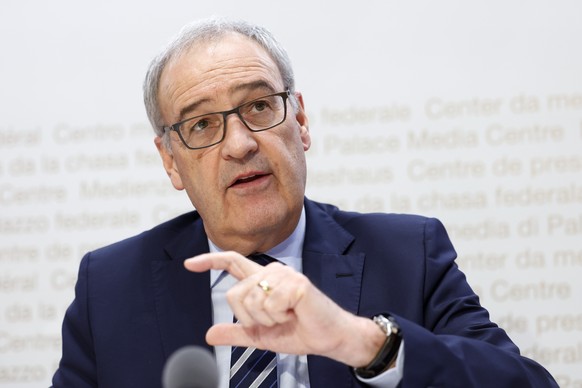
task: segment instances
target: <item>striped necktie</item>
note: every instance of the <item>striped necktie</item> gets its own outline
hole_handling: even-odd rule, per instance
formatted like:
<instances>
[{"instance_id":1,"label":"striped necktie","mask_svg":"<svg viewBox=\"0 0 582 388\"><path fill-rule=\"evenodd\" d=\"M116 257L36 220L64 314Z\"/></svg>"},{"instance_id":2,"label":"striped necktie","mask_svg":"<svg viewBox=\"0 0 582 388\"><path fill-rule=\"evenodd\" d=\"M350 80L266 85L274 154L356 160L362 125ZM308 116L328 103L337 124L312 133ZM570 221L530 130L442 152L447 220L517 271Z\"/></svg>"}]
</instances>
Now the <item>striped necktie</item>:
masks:
<instances>
[{"instance_id":1,"label":"striped necktie","mask_svg":"<svg viewBox=\"0 0 582 388\"><path fill-rule=\"evenodd\" d=\"M233 347L231 355L230 384L230 388L272 388L277 387L277 359L275 353L267 350L262 350L254 348L238 347ZM248 257L252 260L262 265L266 265L277 260L265 254L255 254Z\"/></svg>"}]
</instances>

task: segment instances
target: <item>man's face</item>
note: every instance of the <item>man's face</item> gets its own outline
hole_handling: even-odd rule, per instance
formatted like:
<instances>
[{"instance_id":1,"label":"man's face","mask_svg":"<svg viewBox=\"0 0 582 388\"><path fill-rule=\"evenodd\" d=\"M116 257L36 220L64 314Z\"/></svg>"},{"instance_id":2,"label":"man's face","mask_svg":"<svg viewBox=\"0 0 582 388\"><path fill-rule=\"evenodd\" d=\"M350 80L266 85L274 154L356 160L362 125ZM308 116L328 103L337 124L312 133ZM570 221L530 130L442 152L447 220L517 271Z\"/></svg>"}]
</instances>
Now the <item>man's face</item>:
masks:
<instances>
[{"instance_id":1,"label":"man's face","mask_svg":"<svg viewBox=\"0 0 582 388\"><path fill-rule=\"evenodd\" d=\"M246 254L269 249L285 239L296 227L302 208L306 177L305 152L310 146L307 117L304 112L301 95L297 94L300 108L296 111L287 100L287 119L278 126L262 132L250 132L236 114L227 116L225 138L222 143L205 149L191 150L184 146L175 132L171 131L171 152L163 147L160 139L156 137L156 143L174 187L179 190L185 189L190 199L204 221L205 229L211 240L221 248ZM164 123L170 125L187 118L211 112L225 111L258 97L284 91L286 87L276 65L262 47L244 36L233 33L225 36L218 41L195 46L186 53L170 62L165 69L160 80L158 99Z\"/></svg>"}]
</instances>

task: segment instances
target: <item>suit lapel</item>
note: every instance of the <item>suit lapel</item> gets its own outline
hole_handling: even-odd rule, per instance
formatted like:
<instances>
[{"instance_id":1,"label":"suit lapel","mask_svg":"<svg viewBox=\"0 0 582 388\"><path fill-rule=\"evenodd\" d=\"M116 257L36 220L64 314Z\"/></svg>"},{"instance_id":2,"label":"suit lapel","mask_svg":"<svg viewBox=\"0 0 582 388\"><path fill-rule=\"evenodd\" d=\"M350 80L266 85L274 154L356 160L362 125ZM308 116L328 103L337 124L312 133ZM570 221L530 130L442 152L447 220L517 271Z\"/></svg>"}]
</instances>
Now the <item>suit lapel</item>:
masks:
<instances>
[{"instance_id":1,"label":"suit lapel","mask_svg":"<svg viewBox=\"0 0 582 388\"><path fill-rule=\"evenodd\" d=\"M357 314L359 305L364 259L365 255L361 252L348 253L348 249L354 241L354 237L339 225L327 212L310 201L306 199L305 204L307 219L306 231L303 252L303 272L318 288L346 310ZM312 387L350 387L354 385L354 378L349 368L342 364L327 358L318 356L308 356L308 364L310 383Z\"/></svg>"},{"instance_id":2,"label":"suit lapel","mask_svg":"<svg viewBox=\"0 0 582 388\"><path fill-rule=\"evenodd\" d=\"M212 347L206 344L205 334L212 323L212 315L210 281L209 272L199 273L193 273L186 270L183 265L184 260L195 255L208 252L208 244L201 220L198 218L177 233L176 237L164 248L167 255L151 262L152 280L156 310L164 352L166 358L177 349L186 345L194 345L203 346L212 351Z\"/></svg>"}]
</instances>

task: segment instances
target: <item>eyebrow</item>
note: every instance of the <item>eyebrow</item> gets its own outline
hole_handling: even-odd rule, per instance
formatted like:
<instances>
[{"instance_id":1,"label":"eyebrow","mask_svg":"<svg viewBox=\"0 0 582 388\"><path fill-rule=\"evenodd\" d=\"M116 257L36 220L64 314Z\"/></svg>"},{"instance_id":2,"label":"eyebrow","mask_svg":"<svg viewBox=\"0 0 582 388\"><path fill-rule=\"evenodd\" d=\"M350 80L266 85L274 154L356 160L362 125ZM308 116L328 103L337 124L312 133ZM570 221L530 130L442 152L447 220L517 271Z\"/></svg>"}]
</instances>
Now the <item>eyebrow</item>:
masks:
<instances>
[{"instance_id":1,"label":"eyebrow","mask_svg":"<svg viewBox=\"0 0 582 388\"><path fill-rule=\"evenodd\" d=\"M268 93L275 93L275 90L271 84L264 80L257 80L254 81L236 85L228 89L228 93L232 94L238 92L247 90L248 91L254 90L263 89ZM187 112L192 112L199 106L212 100L209 98L204 98L194 102L181 109L179 112L179 121L184 120Z\"/></svg>"}]
</instances>

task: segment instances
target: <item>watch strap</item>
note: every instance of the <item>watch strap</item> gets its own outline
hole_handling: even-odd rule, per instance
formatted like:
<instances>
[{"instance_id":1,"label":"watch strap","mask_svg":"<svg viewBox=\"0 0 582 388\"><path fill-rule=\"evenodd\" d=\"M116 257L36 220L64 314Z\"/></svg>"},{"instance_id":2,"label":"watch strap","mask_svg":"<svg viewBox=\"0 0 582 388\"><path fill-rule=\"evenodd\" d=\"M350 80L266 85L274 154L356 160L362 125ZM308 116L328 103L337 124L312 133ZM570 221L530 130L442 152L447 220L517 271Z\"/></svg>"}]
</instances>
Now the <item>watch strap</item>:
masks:
<instances>
[{"instance_id":1,"label":"watch strap","mask_svg":"<svg viewBox=\"0 0 582 388\"><path fill-rule=\"evenodd\" d=\"M372 361L364 367L354 368L354 372L360 377L366 379L374 377L387 370L395 360L397 356L402 338L399 326L391 316L382 314L374 317L373 320L386 335L386 340Z\"/></svg>"}]
</instances>

